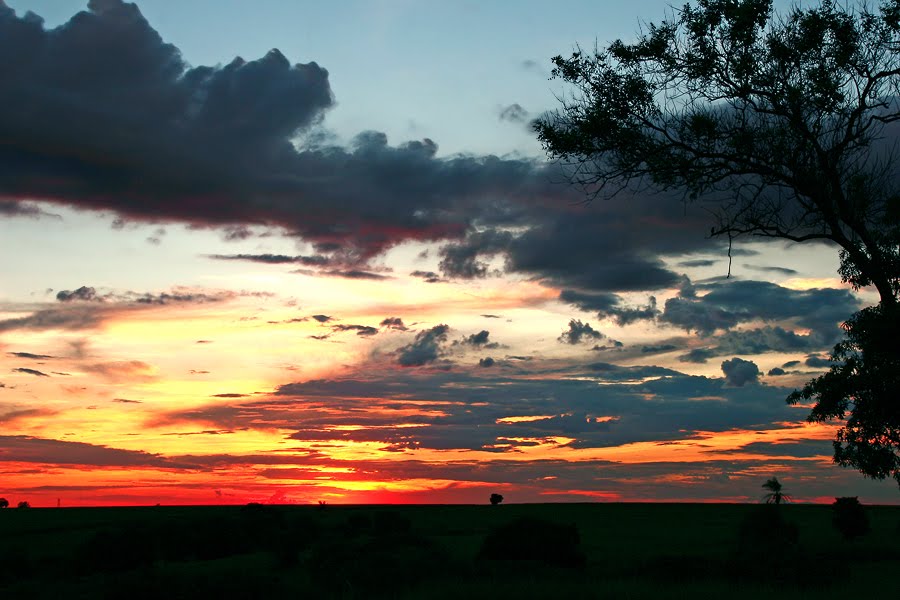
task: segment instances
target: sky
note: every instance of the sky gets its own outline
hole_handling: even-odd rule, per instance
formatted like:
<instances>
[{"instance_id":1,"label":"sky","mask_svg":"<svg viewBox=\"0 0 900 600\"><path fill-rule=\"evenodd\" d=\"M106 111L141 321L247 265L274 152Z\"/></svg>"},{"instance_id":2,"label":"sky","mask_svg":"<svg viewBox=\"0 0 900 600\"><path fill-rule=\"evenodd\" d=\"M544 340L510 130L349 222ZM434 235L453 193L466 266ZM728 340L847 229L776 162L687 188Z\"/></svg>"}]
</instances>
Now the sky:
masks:
<instances>
[{"instance_id":1,"label":"sky","mask_svg":"<svg viewBox=\"0 0 900 600\"><path fill-rule=\"evenodd\" d=\"M807 424L808 406L787 406L785 396L825 369L843 319L878 298L869 290L853 291L837 277L838 253L832 246L738 240L730 269L725 242L707 237L711 221L702 203L685 205L678 196L634 193L589 204L544 155L530 124L569 91L549 77L552 56L622 38L667 15L667 2L451 2L369 1L326 3L212 1L0 0L0 357L0 496L38 506L283 503L485 503L493 492L512 502L676 501L758 502L773 475L798 502L831 502L835 496L858 496L863 503L900 503L896 483L873 481L831 463L831 441L837 424Z\"/></svg>"}]
</instances>

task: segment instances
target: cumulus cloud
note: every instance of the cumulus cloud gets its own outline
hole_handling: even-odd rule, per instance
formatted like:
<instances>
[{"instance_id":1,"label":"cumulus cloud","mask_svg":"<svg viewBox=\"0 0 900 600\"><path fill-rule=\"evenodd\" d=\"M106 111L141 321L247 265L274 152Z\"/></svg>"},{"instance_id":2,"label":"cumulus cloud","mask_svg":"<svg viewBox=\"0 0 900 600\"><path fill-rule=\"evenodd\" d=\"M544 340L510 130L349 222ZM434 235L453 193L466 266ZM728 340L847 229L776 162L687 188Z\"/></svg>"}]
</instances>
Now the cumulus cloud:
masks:
<instances>
[{"instance_id":1,"label":"cumulus cloud","mask_svg":"<svg viewBox=\"0 0 900 600\"><path fill-rule=\"evenodd\" d=\"M601 332L593 329L589 323L583 323L579 320L571 319L568 325L568 329L562 332L558 339L558 341L572 345L576 345L584 341L599 340L605 337Z\"/></svg>"},{"instance_id":2,"label":"cumulus cloud","mask_svg":"<svg viewBox=\"0 0 900 600\"><path fill-rule=\"evenodd\" d=\"M470 335L454 343L455 344L472 346L477 348L492 349L500 348L500 343L489 341L490 332L486 330L481 330L479 333Z\"/></svg>"},{"instance_id":3,"label":"cumulus cloud","mask_svg":"<svg viewBox=\"0 0 900 600\"><path fill-rule=\"evenodd\" d=\"M446 324L440 324L428 330L417 333L413 342L398 349L397 353L398 357L397 361L402 366L408 367L413 366L421 366L436 362L442 353L441 345L446 342L449 328Z\"/></svg>"},{"instance_id":4,"label":"cumulus cloud","mask_svg":"<svg viewBox=\"0 0 900 600\"><path fill-rule=\"evenodd\" d=\"M101 301L102 299L97 294L95 288L87 286L83 286L71 291L67 290L59 291L55 298L61 302L80 301L90 302L93 301Z\"/></svg>"},{"instance_id":5,"label":"cumulus cloud","mask_svg":"<svg viewBox=\"0 0 900 600\"><path fill-rule=\"evenodd\" d=\"M753 362L736 357L722 362L721 367L724 374L727 385L735 387L742 387L747 384L751 384L758 383L760 374L759 367Z\"/></svg>"},{"instance_id":6,"label":"cumulus cloud","mask_svg":"<svg viewBox=\"0 0 900 600\"><path fill-rule=\"evenodd\" d=\"M379 326L391 330L406 331L409 329L404 325L402 318L396 317L388 317L381 321Z\"/></svg>"}]
</instances>

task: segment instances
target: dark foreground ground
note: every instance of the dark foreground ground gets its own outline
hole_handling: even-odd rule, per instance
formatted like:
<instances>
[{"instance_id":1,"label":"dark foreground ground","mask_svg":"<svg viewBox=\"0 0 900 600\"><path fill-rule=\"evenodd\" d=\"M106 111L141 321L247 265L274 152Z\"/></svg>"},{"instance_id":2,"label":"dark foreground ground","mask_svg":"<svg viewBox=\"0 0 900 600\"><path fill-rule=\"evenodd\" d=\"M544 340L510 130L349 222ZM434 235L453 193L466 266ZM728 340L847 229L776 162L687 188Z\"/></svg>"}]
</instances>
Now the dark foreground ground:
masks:
<instances>
[{"instance_id":1,"label":"dark foreground ground","mask_svg":"<svg viewBox=\"0 0 900 600\"><path fill-rule=\"evenodd\" d=\"M546 504L483 506L310 506L174 507L67 509L0 509L0 598L106 599L417 598L429 599L612 598L792 598L895 597L900 569L900 507L866 507L871 532L848 542L833 527L830 506L790 505L783 506L660 504Z\"/></svg>"}]
</instances>

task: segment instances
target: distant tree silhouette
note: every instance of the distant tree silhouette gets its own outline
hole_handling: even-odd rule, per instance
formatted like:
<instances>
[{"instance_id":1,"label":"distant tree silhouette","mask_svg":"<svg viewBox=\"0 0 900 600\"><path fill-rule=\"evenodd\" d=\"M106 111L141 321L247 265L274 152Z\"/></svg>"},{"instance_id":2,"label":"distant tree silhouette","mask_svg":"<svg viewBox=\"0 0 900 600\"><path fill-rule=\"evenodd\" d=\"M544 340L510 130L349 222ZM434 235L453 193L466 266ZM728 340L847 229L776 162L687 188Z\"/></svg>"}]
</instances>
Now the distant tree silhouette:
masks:
<instances>
[{"instance_id":1,"label":"distant tree silhouette","mask_svg":"<svg viewBox=\"0 0 900 600\"><path fill-rule=\"evenodd\" d=\"M863 535L869 532L870 528L868 519L863 507L856 497L840 497L835 499L835 502L832 504L833 514L832 522L834 526L842 535L847 541Z\"/></svg>"},{"instance_id":2,"label":"distant tree silhouette","mask_svg":"<svg viewBox=\"0 0 900 600\"><path fill-rule=\"evenodd\" d=\"M782 492L782 484L777 479L777 477L773 477L765 482L762 486L765 489L770 493L765 494L763 498L767 504L774 504L778 505L784 502L789 502L791 497Z\"/></svg>"},{"instance_id":3,"label":"distant tree silhouette","mask_svg":"<svg viewBox=\"0 0 900 600\"><path fill-rule=\"evenodd\" d=\"M0 508L7 508L9 505L9 501L5 498L0 498Z\"/></svg>"},{"instance_id":4,"label":"distant tree silhouette","mask_svg":"<svg viewBox=\"0 0 900 600\"><path fill-rule=\"evenodd\" d=\"M17 506L19 508L30 508L31 506L29 502L25 501L20 501Z\"/></svg>"},{"instance_id":5,"label":"distant tree silhouette","mask_svg":"<svg viewBox=\"0 0 900 600\"><path fill-rule=\"evenodd\" d=\"M490 497L490 502L492 505L496 505L500 504L503 500L505 498L501 495L496 493L492 493Z\"/></svg>"}]
</instances>

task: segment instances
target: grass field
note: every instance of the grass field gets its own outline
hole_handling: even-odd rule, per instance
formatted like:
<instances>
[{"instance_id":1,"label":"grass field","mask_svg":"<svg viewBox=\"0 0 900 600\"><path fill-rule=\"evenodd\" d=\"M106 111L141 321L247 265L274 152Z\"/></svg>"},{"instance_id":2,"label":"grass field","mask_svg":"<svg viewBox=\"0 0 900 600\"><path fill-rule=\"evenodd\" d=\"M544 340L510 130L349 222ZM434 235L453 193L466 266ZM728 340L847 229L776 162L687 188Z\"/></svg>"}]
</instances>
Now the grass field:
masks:
<instances>
[{"instance_id":1,"label":"grass field","mask_svg":"<svg viewBox=\"0 0 900 600\"><path fill-rule=\"evenodd\" d=\"M754 505L642 504L602 504L483 505L479 506L293 506L0 509L0 598L270 598L486 598L707 598L727 596L729 600L772 597L809 598L894 597L900 566L900 507L865 507L872 531L862 537L846 542L832 526L829 505L785 505L768 512Z\"/></svg>"}]
</instances>

